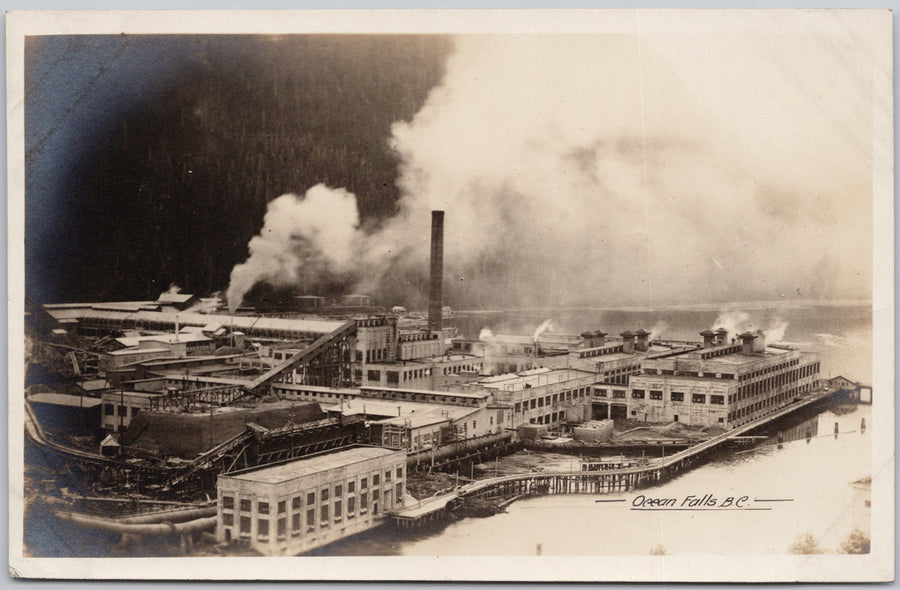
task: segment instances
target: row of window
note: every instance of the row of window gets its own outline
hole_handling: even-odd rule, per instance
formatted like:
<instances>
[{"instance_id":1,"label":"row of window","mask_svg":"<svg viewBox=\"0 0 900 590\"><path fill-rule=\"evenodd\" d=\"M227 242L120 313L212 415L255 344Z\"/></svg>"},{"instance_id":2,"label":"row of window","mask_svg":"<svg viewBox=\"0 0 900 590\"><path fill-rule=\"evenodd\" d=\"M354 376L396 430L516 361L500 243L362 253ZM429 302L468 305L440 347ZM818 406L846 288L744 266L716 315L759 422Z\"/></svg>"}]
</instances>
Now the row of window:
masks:
<instances>
[{"instance_id":1,"label":"row of window","mask_svg":"<svg viewBox=\"0 0 900 590\"><path fill-rule=\"evenodd\" d=\"M677 371L673 369L644 368L642 373L648 375L679 376L686 377L709 378L714 378L724 380L734 380L736 376L732 373L718 373L695 371Z\"/></svg>"},{"instance_id":2,"label":"row of window","mask_svg":"<svg viewBox=\"0 0 900 590\"><path fill-rule=\"evenodd\" d=\"M116 408L118 408L118 416L127 416L127 406L121 405L117 406L113 404L104 404L104 414L108 416L112 416L116 415ZM132 409L132 416L136 415L140 412L140 408L134 407Z\"/></svg>"},{"instance_id":3,"label":"row of window","mask_svg":"<svg viewBox=\"0 0 900 590\"><path fill-rule=\"evenodd\" d=\"M528 410L535 409L547 406L551 406L556 403L581 399L587 396L589 388L586 386L580 388L569 390L515 403L514 406L514 412L519 413Z\"/></svg>"},{"instance_id":4,"label":"row of window","mask_svg":"<svg viewBox=\"0 0 900 590\"><path fill-rule=\"evenodd\" d=\"M535 424L552 424L558 421L564 421L566 416L565 411L556 412L550 413L530 419L530 423Z\"/></svg>"},{"instance_id":5,"label":"row of window","mask_svg":"<svg viewBox=\"0 0 900 590\"><path fill-rule=\"evenodd\" d=\"M725 405L725 395L709 395L709 404ZM707 401L707 394L692 394L691 402L697 404L705 404ZM670 392L670 401L675 402L682 402L686 399L684 392ZM661 390L649 390L649 399L654 400L663 400L663 393ZM632 399L645 399L646 391L641 389L634 389L632 392ZM612 397L622 399L626 397L626 390L612 390ZM606 389L597 389L597 397L606 397Z\"/></svg>"}]
</instances>

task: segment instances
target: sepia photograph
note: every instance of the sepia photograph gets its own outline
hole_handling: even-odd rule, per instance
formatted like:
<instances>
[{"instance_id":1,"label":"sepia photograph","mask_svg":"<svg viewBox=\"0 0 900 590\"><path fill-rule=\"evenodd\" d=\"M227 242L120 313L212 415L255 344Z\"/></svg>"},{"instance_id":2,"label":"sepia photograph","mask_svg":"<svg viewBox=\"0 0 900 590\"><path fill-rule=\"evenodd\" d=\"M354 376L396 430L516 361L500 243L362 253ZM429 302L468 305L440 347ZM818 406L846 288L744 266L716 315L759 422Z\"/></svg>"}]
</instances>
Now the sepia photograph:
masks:
<instances>
[{"instance_id":1,"label":"sepia photograph","mask_svg":"<svg viewBox=\"0 0 900 590\"><path fill-rule=\"evenodd\" d=\"M889 10L605 10L9 12L7 18L10 573L13 577L145 579L512 581L890 581L894 575L893 189L892 18Z\"/></svg>"}]
</instances>

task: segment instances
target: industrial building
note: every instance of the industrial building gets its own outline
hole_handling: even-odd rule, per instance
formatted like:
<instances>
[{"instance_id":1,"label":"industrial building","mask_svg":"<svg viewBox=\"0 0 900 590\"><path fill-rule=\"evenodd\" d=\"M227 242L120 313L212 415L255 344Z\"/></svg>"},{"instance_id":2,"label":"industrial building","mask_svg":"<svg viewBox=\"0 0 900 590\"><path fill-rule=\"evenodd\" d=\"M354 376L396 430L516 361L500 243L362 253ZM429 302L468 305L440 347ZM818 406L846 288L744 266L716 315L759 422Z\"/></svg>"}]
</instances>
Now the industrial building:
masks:
<instances>
[{"instance_id":1,"label":"industrial building","mask_svg":"<svg viewBox=\"0 0 900 590\"><path fill-rule=\"evenodd\" d=\"M704 333L704 347L695 350L643 361L640 374L631 376L627 384L594 386L595 407L603 417L626 418L652 422L681 422L692 425L732 428L766 415L793 402L795 398L811 391L818 385L820 364L817 355L784 347L766 346L764 334L746 332L740 335L740 343L729 343L727 337L715 338L713 333Z\"/></svg>"},{"instance_id":2,"label":"industrial building","mask_svg":"<svg viewBox=\"0 0 900 590\"><path fill-rule=\"evenodd\" d=\"M376 447L356 446L348 448L309 456L283 464L220 475L218 479L218 508L217 537L220 542L239 540L265 555L296 555L380 525L388 512L403 507L406 485L406 452Z\"/></svg>"},{"instance_id":3,"label":"industrial building","mask_svg":"<svg viewBox=\"0 0 900 590\"><path fill-rule=\"evenodd\" d=\"M367 365L361 374L363 387L393 387L405 389L441 390L449 385L476 380L481 376L483 367L483 359L470 355L446 355L389 364L374 363Z\"/></svg>"},{"instance_id":4,"label":"industrial building","mask_svg":"<svg viewBox=\"0 0 900 590\"><path fill-rule=\"evenodd\" d=\"M557 428L566 423L580 423L589 418L590 408L590 389L597 379L595 374L574 369L559 369L539 368L516 374L509 374L487 377L472 385L469 391L479 388L492 393L492 402L512 411L508 427L515 428L527 424L545 425L551 428Z\"/></svg>"}]
</instances>

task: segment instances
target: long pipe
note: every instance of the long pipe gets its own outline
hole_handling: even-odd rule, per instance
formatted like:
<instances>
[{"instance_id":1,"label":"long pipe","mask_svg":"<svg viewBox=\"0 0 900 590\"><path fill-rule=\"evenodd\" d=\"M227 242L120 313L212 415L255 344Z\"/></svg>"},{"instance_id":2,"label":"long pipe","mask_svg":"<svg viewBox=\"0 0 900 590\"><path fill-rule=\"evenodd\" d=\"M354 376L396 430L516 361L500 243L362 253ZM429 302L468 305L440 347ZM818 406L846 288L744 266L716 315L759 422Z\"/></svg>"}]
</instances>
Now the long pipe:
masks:
<instances>
[{"instance_id":1,"label":"long pipe","mask_svg":"<svg viewBox=\"0 0 900 590\"><path fill-rule=\"evenodd\" d=\"M153 536L173 536L215 529L217 521L217 516L206 517L179 523L131 524L108 519L67 512L57 512L56 516L61 520L65 520L90 529L122 534L131 534Z\"/></svg>"},{"instance_id":2,"label":"long pipe","mask_svg":"<svg viewBox=\"0 0 900 590\"><path fill-rule=\"evenodd\" d=\"M188 520L208 517L217 515L217 506L209 506L207 507L177 510L171 510L162 512L139 515L114 519L114 521L124 524L151 524L167 522L183 522Z\"/></svg>"}]
</instances>

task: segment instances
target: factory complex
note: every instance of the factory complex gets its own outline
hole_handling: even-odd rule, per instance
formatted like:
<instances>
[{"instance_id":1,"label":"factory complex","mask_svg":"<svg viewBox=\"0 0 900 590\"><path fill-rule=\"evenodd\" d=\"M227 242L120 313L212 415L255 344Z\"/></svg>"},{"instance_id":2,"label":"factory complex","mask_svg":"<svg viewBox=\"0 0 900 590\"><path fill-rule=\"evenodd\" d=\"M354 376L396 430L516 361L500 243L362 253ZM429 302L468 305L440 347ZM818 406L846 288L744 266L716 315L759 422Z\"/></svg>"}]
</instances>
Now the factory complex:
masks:
<instances>
[{"instance_id":1,"label":"factory complex","mask_svg":"<svg viewBox=\"0 0 900 590\"><path fill-rule=\"evenodd\" d=\"M301 296L296 309L264 315L241 310L229 314L217 300L166 292L153 301L43 305L31 313L30 324L41 340L32 342L31 359L51 355L72 369L68 390L26 392L37 422L49 424L63 415L82 443L53 441L36 423L32 440L73 465L93 494L135 492L165 500L207 497L216 497L216 538L222 543L241 543L265 555L295 555L371 528L418 500L406 490L413 471L475 461L482 448L498 452L549 432L601 443L613 427L593 428L590 424L603 420L682 424L726 431L782 409L819 386L819 363L816 355L765 342L764 333L701 332L702 342L666 341L641 328L611 337L600 329L572 335L547 331L532 336L490 335L477 339L461 337L444 321L441 295L443 214L434 211L432 230L432 267L427 321L411 322L404 308L376 309L367 296L348 297L342 314L319 315L324 298ZM83 447L85 432L96 432L97 448Z\"/></svg>"}]
</instances>

